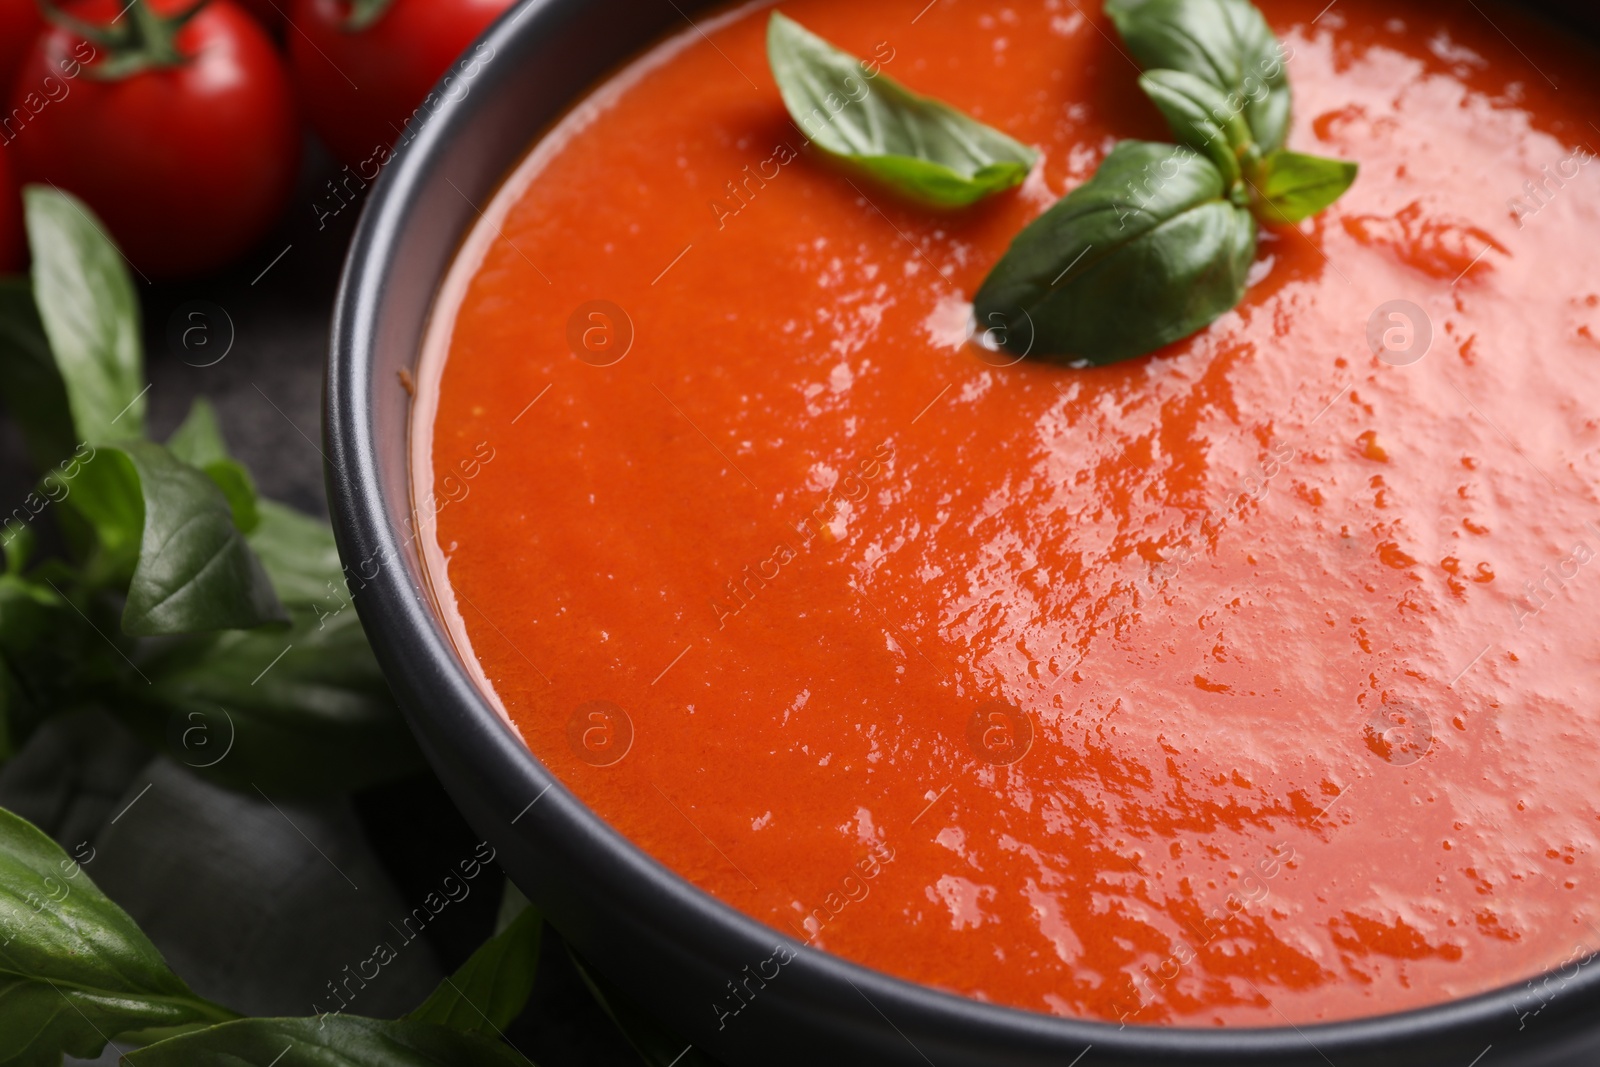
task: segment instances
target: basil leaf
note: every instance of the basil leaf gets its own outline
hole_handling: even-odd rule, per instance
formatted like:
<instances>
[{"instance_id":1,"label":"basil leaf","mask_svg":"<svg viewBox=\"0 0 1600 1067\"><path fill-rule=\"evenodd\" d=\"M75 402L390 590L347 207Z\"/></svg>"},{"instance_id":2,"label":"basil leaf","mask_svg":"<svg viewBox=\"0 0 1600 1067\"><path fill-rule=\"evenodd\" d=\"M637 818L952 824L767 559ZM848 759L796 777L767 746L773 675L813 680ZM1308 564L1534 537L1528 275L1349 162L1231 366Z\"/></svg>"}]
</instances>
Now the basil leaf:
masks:
<instances>
[{"instance_id":1,"label":"basil leaf","mask_svg":"<svg viewBox=\"0 0 1600 1067\"><path fill-rule=\"evenodd\" d=\"M257 506L259 523L247 540L265 567L282 602L289 607L316 608L319 616L342 613L353 615L355 610L349 607L343 567L331 529L327 522L304 515L284 505L262 499Z\"/></svg>"},{"instance_id":2,"label":"basil leaf","mask_svg":"<svg viewBox=\"0 0 1600 1067\"><path fill-rule=\"evenodd\" d=\"M411 1022L388 1022L357 1017L329 1015L315 1019L247 1019L172 1038L126 1054L122 1061L130 1067L280 1067L529 1067L529 1061L503 1044L440 1026Z\"/></svg>"},{"instance_id":3,"label":"basil leaf","mask_svg":"<svg viewBox=\"0 0 1600 1067\"><path fill-rule=\"evenodd\" d=\"M70 605L54 589L10 573L0 576L0 654L30 655L54 627L46 620L70 610Z\"/></svg>"},{"instance_id":4,"label":"basil leaf","mask_svg":"<svg viewBox=\"0 0 1600 1067\"><path fill-rule=\"evenodd\" d=\"M399 778L421 767L423 760L395 704L346 593L338 555L329 526L269 501L262 501L260 525L249 539L291 617L290 628L224 632L167 644L148 651L138 665L150 684L137 680L125 688L116 704L120 713L142 737L208 778L238 789L258 786L274 795L328 795Z\"/></svg>"},{"instance_id":5,"label":"basil leaf","mask_svg":"<svg viewBox=\"0 0 1600 1067\"><path fill-rule=\"evenodd\" d=\"M1219 170L1192 148L1126 140L1115 147L1092 179L1074 190L1018 235L974 298L978 323L1009 325L1006 347L1106 364L1141 355L1196 332L1236 305L1242 296L1256 245L1256 224L1248 211L1227 201Z\"/></svg>"},{"instance_id":6,"label":"basil leaf","mask_svg":"<svg viewBox=\"0 0 1600 1067\"><path fill-rule=\"evenodd\" d=\"M166 446L173 456L194 467L203 468L212 463L231 458L212 405L203 397L194 400L184 421L167 440Z\"/></svg>"},{"instance_id":7,"label":"basil leaf","mask_svg":"<svg viewBox=\"0 0 1600 1067\"><path fill-rule=\"evenodd\" d=\"M57 1067L64 1052L84 1059L98 1056L109 1039L134 1031L237 1018L235 1014L197 997L171 970L131 918L101 893L81 867L33 825L0 808L0 999L5 1024L0 1026L0 1063L12 1067Z\"/></svg>"},{"instance_id":8,"label":"basil leaf","mask_svg":"<svg viewBox=\"0 0 1600 1067\"><path fill-rule=\"evenodd\" d=\"M621 1031L630 1044L649 1067L723 1067L720 1062L668 1029L608 980L592 969L568 946L568 955L591 994Z\"/></svg>"},{"instance_id":9,"label":"basil leaf","mask_svg":"<svg viewBox=\"0 0 1600 1067\"><path fill-rule=\"evenodd\" d=\"M1232 111L1242 111L1257 144L1264 154L1283 146L1288 131L1291 103L1283 48L1259 10L1247 0L1106 0L1105 9L1135 57L1146 69L1165 68L1196 75L1222 92Z\"/></svg>"},{"instance_id":10,"label":"basil leaf","mask_svg":"<svg viewBox=\"0 0 1600 1067\"><path fill-rule=\"evenodd\" d=\"M768 62L791 118L815 145L909 198L938 207L961 207L1023 183L1038 156L1032 149L938 101L918 95L775 11L768 25Z\"/></svg>"},{"instance_id":11,"label":"basil leaf","mask_svg":"<svg viewBox=\"0 0 1600 1067\"><path fill-rule=\"evenodd\" d=\"M1253 145L1249 128L1239 113L1230 111L1226 97L1217 89L1202 79L1181 71L1158 69L1145 72L1138 81L1141 87L1167 119L1177 141L1204 152L1222 175L1224 186L1231 191L1242 181L1241 158Z\"/></svg>"},{"instance_id":12,"label":"basil leaf","mask_svg":"<svg viewBox=\"0 0 1600 1067\"><path fill-rule=\"evenodd\" d=\"M26 525L15 527L11 526L12 518L8 516L3 531L0 531L0 546L3 550L6 575L20 575L26 570L36 548L36 538L31 527Z\"/></svg>"},{"instance_id":13,"label":"basil leaf","mask_svg":"<svg viewBox=\"0 0 1600 1067\"><path fill-rule=\"evenodd\" d=\"M1254 209L1261 221L1292 224L1318 214L1342 196L1354 182L1360 169L1358 163L1321 157L1281 149L1262 159L1257 187L1258 194Z\"/></svg>"},{"instance_id":14,"label":"basil leaf","mask_svg":"<svg viewBox=\"0 0 1600 1067\"><path fill-rule=\"evenodd\" d=\"M151 684L136 680L124 688L116 710L141 737L207 778L232 788L248 790L258 786L272 795L322 796L343 793L403 777L419 769L424 763L377 665L353 609L321 619L310 609L294 607L290 628L227 632L177 642L139 660L139 668Z\"/></svg>"},{"instance_id":15,"label":"basil leaf","mask_svg":"<svg viewBox=\"0 0 1600 1067\"><path fill-rule=\"evenodd\" d=\"M167 441L167 449L180 460L204 471L219 487L230 504L236 528L247 534L255 529L260 520L256 487L246 468L231 458L221 433L214 409L204 397L193 400L189 415Z\"/></svg>"},{"instance_id":16,"label":"basil leaf","mask_svg":"<svg viewBox=\"0 0 1600 1067\"><path fill-rule=\"evenodd\" d=\"M0 278L0 398L23 433L36 468L44 471L71 453L74 447L73 426L65 389L36 308L31 286L25 277Z\"/></svg>"},{"instance_id":17,"label":"basil leaf","mask_svg":"<svg viewBox=\"0 0 1600 1067\"><path fill-rule=\"evenodd\" d=\"M424 1003L406 1017L411 1020L436 1024L487 1036L500 1033L516 1019L525 1006L533 988L542 938L543 922L539 913L524 902L523 908L505 929L486 941L452 977L446 979Z\"/></svg>"},{"instance_id":18,"label":"basil leaf","mask_svg":"<svg viewBox=\"0 0 1600 1067\"><path fill-rule=\"evenodd\" d=\"M246 628L288 620L264 568L233 521L233 511L223 493L205 474L181 462L163 447L145 442L132 442L120 449L137 471L145 510L139 561L131 580L123 616L123 630L133 636L148 636Z\"/></svg>"},{"instance_id":19,"label":"basil leaf","mask_svg":"<svg viewBox=\"0 0 1600 1067\"><path fill-rule=\"evenodd\" d=\"M24 190L26 222L33 258L33 288L39 314L59 368L78 438L94 443L142 437L144 430L143 365L138 304L125 261L84 204L68 194L33 184Z\"/></svg>"},{"instance_id":20,"label":"basil leaf","mask_svg":"<svg viewBox=\"0 0 1600 1067\"><path fill-rule=\"evenodd\" d=\"M202 470L222 492L229 505L235 527L242 533L249 534L256 529L260 521L259 504L255 484L247 469L241 464L231 459L223 459L205 465Z\"/></svg>"},{"instance_id":21,"label":"basil leaf","mask_svg":"<svg viewBox=\"0 0 1600 1067\"><path fill-rule=\"evenodd\" d=\"M497 914L494 932L495 936L502 934L526 912L532 908L531 902L508 877L503 884L501 901Z\"/></svg>"}]
</instances>

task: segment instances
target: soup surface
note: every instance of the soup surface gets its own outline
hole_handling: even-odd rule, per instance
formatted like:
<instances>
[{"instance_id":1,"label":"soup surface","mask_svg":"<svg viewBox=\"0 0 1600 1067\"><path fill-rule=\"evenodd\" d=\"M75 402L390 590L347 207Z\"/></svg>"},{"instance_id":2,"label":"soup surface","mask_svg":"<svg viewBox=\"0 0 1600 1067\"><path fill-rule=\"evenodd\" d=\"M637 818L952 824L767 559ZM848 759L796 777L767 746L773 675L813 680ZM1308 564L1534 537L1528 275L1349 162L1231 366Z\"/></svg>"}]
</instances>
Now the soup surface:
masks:
<instances>
[{"instance_id":1,"label":"soup surface","mask_svg":"<svg viewBox=\"0 0 1600 1067\"><path fill-rule=\"evenodd\" d=\"M704 18L617 73L534 146L465 244L435 311L415 413L415 492L436 592L464 654L532 750L616 828L693 883L788 935L910 980L1038 1011L1143 1024L1284 1026L1411 1008L1518 982L1600 947L1595 741L1600 735L1600 499L1600 166L1594 55L1511 7L1398 0L1261 0L1291 54L1295 148L1361 162L1357 185L1324 216L1264 238L1247 298L1209 330L1147 358L1093 370L999 356L967 341L971 294L1022 227L1090 174L1118 138L1168 136L1096 3L1061 1L900 3L790 0L783 11L893 76L1041 149L1042 161L1023 188L961 214L931 214L827 163L791 126L765 64L765 4Z\"/></svg>"}]
</instances>

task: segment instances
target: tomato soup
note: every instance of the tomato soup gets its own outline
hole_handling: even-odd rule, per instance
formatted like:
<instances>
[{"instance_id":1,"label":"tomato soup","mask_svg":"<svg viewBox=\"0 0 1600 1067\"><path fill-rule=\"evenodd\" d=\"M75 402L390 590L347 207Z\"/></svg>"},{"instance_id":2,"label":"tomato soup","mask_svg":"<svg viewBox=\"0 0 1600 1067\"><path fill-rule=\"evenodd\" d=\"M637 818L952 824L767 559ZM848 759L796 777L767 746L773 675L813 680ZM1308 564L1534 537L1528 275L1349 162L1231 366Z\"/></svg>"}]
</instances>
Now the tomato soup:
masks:
<instances>
[{"instance_id":1,"label":"tomato soup","mask_svg":"<svg viewBox=\"0 0 1600 1067\"><path fill-rule=\"evenodd\" d=\"M969 342L972 295L1015 234L1092 171L1118 139L1168 137L1098 4L1053 0L884 4L785 0L783 12L894 77L1038 148L1042 159L1022 188L957 214L911 205L812 150L789 121L765 61L766 4L700 18L605 81L532 147L467 239L440 295L416 388L414 487L435 592L464 658L533 752L615 828L692 883L788 936L901 977L980 999L1068 1016L1160 1025L1286 1026L1414 1008L1521 982L1600 948L1600 813L1593 756L1600 733L1600 496L1600 173L1596 58L1566 34L1504 5L1388 0L1261 0L1290 55L1295 148L1361 162L1356 186L1323 216L1264 235L1244 302L1206 331L1147 357L1096 370L1002 355Z\"/></svg>"}]
</instances>

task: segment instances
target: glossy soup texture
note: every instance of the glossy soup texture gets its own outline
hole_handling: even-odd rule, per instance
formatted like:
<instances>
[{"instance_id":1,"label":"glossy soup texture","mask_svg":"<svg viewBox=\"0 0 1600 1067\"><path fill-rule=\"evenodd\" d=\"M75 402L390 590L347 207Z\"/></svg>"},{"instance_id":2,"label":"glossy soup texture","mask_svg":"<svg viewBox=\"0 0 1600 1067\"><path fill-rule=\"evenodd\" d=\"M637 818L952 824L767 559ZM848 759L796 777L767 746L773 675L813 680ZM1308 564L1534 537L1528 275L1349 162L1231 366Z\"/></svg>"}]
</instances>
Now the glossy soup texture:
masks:
<instances>
[{"instance_id":1,"label":"glossy soup texture","mask_svg":"<svg viewBox=\"0 0 1600 1067\"><path fill-rule=\"evenodd\" d=\"M1325 216L1264 238L1244 304L1199 335L1146 358L1098 370L1000 357L966 342L971 296L1016 232L1091 172L1118 138L1166 136L1097 5L1057 1L920 5L793 0L784 12L896 77L1040 148L1043 161L1022 189L962 214L930 214L818 159L787 120L764 57L765 5L709 16L622 69L536 144L465 245L435 312L415 417L416 493L438 597L465 655L533 751L618 830L695 884L785 934L904 978L1030 1010L1143 1024L1275 1026L1380 1014L1515 984L1600 947L1600 813L1594 771L1600 727L1600 498L1600 178L1595 55L1510 7L1396 0L1264 0L1262 7L1291 51L1295 147L1361 161L1361 179Z\"/></svg>"}]
</instances>

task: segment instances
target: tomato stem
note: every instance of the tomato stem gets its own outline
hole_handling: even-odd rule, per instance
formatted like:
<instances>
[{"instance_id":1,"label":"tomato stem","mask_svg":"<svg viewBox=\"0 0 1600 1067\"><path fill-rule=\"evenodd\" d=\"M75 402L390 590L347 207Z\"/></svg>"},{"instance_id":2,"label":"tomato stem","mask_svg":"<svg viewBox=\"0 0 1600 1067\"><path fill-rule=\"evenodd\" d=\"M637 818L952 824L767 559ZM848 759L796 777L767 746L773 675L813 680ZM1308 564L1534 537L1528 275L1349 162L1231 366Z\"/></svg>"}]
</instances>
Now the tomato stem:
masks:
<instances>
[{"instance_id":1,"label":"tomato stem","mask_svg":"<svg viewBox=\"0 0 1600 1067\"><path fill-rule=\"evenodd\" d=\"M349 14L343 24L343 30L354 33L363 31L381 18L391 5L392 0L350 0Z\"/></svg>"},{"instance_id":2,"label":"tomato stem","mask_svg":"<svg viewBox=\"0 0 1600 1067\"><path fill-rule=\"evenodd\" d=\"M93 44L109 48L118 40L119 35L110 29L94 25L67 13L56 6L54 0L37 0L37 5L41 14L46 20L59 27L77 35Z\"/></svg>"},{"instance_id":3,"label":"tomato stem","mask_svg":"<svg viewBox=\"0 0 1600 1067\"><path fill-rule=\"evenodd\" d=\"M106 58L88 69L90 76L103 80L119 80L148 69L181 66L192 59L178 48L176 38L181 31L205 6L210 0L196 0L190 7L175 15L162 15L152 9L147 0L131 0L127 8L107 25L95 24L68 13L59 7L56 0L37 0L41 12L47 20L105 50Z\"/></svg>"}]
</instances>

